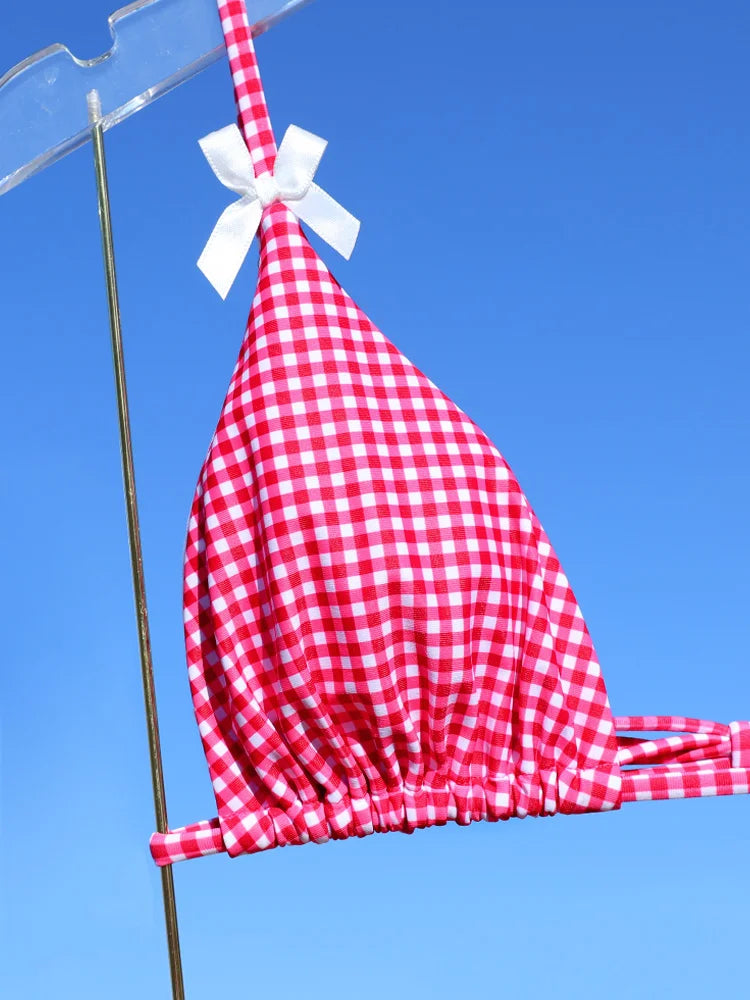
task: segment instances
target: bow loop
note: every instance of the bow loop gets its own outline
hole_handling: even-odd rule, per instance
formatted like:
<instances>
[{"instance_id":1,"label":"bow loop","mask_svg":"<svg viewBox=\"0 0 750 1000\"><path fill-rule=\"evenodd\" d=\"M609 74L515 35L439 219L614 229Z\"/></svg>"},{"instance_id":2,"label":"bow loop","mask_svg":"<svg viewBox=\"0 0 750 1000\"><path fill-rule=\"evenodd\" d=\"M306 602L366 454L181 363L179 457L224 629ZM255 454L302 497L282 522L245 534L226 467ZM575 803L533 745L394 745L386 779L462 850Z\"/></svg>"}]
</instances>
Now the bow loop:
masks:
<instances>
[{"instance_id":1,"label":"bow loop","mask_svg":"<svg viewBox=\"0 0 750 1000\"><path fill-rule=\"evenodd\" d=\"M233 124L205 136L199 140L199 144L208 162L216 176L223 185L239 195L254 194L254 171L251 156L238 127Z\"/></svg>"},{"instance_id":2,"label":"bow loop","mask_svg":"<svg viewBox=\"0 0 750 1000\"><path fill-rule=\"evenodd\" d=\"M222 184L240 196L221 215L197 264L222 298L226 297L246 256L261 221L263 210L272 203L281 202L301 220L305 222L346 259L351 255L359 232L360 222L312 181L327 145L327 141L294 125L288 128L277 154L273 173L264 172L256 177L249 151L237 126L233 124L210 134L200 140L200 145L214 173Z\"/></svg>"},{"instance_id":3,"label":"bow loop","mask_svg":"<svg viewBox=\"0 0 750 1000\"><path fill-rule=\"evenodd\" d=\"M291 125L287 130L278 151L275 164L274 174L280 189L283 193L282 200L301 200L309 191L314 177L327 145L327 141L295 125Z\"/></svg>"}]
</instances>

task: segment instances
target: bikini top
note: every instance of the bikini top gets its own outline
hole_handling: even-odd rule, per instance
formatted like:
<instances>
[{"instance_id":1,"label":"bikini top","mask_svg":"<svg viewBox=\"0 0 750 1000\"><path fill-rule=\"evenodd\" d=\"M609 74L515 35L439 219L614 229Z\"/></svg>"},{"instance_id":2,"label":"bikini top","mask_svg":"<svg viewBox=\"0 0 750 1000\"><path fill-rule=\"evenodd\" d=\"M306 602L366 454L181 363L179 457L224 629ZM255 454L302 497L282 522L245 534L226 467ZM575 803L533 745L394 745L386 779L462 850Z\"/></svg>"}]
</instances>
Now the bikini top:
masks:
<instances>
[{"instance_id":1,"label":"bikini top","mask_svg":"<svg viewBox=\"0 0 750 1000\"><path fill-rule=\"evenodd\" d=\"M747 793L750 786L750 722L726 725L679 717L613 718L596 653L573 592L541 525L500 452L473 422L393 346L345 293L308 243L298 221L301 217L347 255L356 237L357 222L311 182L324 144L303 130L290 130L277 156L243 0L219 0L242 133L233 126L202 141L208 159L224 183L242 196L220 220L200 264L224 295L259 224L259 279L242 347L191 508L184 569L185 634L191 693L218 808L217 819L153 835L150 848L158 865L223 851L233 856L280 846L458 822L617 809L626 801ZM669 733L648 739L631 733Z\"/></svg>"}]
</instances>

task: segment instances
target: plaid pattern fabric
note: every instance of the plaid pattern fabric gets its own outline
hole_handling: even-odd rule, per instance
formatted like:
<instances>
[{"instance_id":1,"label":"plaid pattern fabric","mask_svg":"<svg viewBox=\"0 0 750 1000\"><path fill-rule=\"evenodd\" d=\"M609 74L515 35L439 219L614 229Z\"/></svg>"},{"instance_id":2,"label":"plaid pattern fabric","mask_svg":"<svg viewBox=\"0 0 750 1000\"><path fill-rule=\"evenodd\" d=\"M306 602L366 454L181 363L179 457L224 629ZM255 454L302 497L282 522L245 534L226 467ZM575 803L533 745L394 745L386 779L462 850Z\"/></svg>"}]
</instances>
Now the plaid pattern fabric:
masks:
<instances>
[{"instance_id":1,"label":"plaid pattern fabric","mask_svg":"<svg viewBox=\"0 0 750 1000\"><path fill-rule=\"evenodd\" d=\"M191 691L218 807L219 819L152 837L152 853L159 865L226 849L232 856L280 846L435 825L618 808L623 794L615 726L591 639L565 575L537 518L501 454L474 423L401 354L354 304L313 251L294 216L280 203L265 209L261 227L259 280L242 348L193 502L185 559L185 629ZM258 172L272 169L275 149L243 4L219 2L243 132Z\"/></svg>"}]
</instances>

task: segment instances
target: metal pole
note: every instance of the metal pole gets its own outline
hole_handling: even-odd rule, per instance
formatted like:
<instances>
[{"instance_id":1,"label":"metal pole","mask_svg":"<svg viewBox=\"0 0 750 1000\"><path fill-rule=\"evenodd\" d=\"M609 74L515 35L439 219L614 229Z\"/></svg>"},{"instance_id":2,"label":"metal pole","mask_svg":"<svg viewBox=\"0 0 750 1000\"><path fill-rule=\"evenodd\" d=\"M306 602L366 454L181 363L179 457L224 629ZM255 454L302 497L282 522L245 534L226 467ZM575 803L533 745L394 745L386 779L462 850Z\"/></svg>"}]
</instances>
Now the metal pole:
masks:
<instances>
[{"instance_id":1,"label":"metal pole","mask_svg":"<svg viewBox=\"0 0 750 1000\"><path fill-rule=\"evenodd\" d=\"M168 831L168 824L155 692L138 511L118 295L100 100L96 90L88 93L89 119L91 123L102 243L107 289L118 413L122 465L142 678L148 736L153 793L157 828L160 833ZM160 868L161 873L173 1000L184 1000L184 988L172 866Z\"/></svg>"}]
</instances>

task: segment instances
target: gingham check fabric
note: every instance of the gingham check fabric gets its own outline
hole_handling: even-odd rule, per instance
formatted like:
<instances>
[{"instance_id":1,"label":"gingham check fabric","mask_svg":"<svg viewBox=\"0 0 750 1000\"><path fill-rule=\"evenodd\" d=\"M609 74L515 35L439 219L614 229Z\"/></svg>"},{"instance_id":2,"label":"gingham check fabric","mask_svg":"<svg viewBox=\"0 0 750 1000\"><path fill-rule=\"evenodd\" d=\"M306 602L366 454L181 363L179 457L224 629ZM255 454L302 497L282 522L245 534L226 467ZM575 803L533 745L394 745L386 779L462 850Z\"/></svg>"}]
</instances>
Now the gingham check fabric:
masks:
<instances>
[{"instance_id":1,"label":"gingham check fabric","mask_svg":"<svg viewBox=\"0 0 750 1000\"><path fill-rule=\"evenodd\" d=\"M346 294L313 251L290 210L276 203L265 210L261 226L259 280L242 349L193 502L185 560L185 630L192 695L218 807L218 819L152 837L152 853L159 865L224 850L233 856L279 846L444 824L618 808L623 795L616 731L592 643L571 589L539 522L502 456L482 432L384 337ZM243 133L257 172L273 169L275 149L243 4L219 2Z\"/></svg>"}]
</instances>

